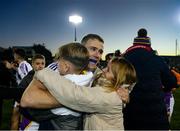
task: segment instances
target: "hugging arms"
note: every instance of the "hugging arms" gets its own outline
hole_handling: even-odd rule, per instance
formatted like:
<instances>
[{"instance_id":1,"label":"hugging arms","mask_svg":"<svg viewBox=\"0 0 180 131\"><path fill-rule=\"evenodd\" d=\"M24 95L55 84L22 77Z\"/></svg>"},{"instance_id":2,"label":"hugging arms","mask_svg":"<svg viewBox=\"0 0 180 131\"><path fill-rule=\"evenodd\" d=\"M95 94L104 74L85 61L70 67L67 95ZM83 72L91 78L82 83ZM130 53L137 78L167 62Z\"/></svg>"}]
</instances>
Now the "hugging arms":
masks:
<instances>
[{"instance_id":1,"label":"hugging arms","mask_svg":"<svg viewBox=\"0 0 180 131\"><path fill-rule=\"evenodd\" d=\"M98 102L105 102L103 98L100 96L102 96L104 92L100 92L95 91L99 89L95 88L90 88L78 86L66 79L61 76L57 73L52 72L47 69L44 70L39 72L38 72L33 80L25 91L22 97L21 101L21 105L22 107L35 108L42 108L40 109L52 108L61 106L60 102L61 103L67 106L72 106L69 108L72 108L76 107L75 111L76 110L83 111L82 108L83 101L82 100L91 102L93 101L97 103L93 103L96 104L102 107ZM119 98L126 102L128 101L129 97L129 95L128 90L121 88L120 87L117 91ZM77 108L77 104L79 104L80 108L81 109ZM45 74L48 73L48 76L43 74ZM75 94L77 92L78 96ZM73 104L74 102L74 107L73 106L72 102ZM80 105L81 100L82 102Z\"/></svg>"}]
</instances>

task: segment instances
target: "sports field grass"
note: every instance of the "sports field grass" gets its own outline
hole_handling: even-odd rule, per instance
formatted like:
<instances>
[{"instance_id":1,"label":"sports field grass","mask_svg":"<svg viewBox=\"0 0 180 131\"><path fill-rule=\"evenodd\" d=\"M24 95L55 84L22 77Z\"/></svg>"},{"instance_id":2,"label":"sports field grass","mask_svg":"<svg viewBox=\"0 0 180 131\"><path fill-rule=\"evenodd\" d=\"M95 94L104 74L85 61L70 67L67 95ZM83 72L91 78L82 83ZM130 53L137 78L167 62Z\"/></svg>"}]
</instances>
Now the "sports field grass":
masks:
<instances>
[{"instance_id":1,"label":"sports field grass","mask_svg":"<svg viewBox=\"0 0 180 131\"><path fill-rule=\"evenodd\" d=\"M174 94L175 102L174 111L172 116L171 123L170 123L171 125L171 129L174 130L180 130L180 88L176 90L173 94Z\"/></svg>"},{"instance_id":2,"label":"sports field grass","mask_svg":"<svg viewBox=\"0 0 180 131\"><path fill-rule=\"evenodd\" d=\"M178 89L174 92L175 102L174 111L172 116L172 120L170 124L171 124L171 129L174 130L180 130L180 88ZM3 109L3 114L2 123L0 127L0 130L9 130L10 128L10 121L13 102L12 100L4 100Z\"/></svg>"}]
</instances>

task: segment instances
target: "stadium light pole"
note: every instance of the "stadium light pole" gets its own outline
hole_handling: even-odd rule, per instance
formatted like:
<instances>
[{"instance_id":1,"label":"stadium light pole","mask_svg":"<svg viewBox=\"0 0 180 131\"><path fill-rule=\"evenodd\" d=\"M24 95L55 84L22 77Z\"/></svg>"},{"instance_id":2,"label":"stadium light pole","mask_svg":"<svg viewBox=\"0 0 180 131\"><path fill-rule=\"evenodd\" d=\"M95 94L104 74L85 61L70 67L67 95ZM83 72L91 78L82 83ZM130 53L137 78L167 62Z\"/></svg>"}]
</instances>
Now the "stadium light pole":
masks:
<instances>
[{"instance_id":1,"label":"stadium light pole","mask_svg":"<svg viewBox=\"0 0 180 131\"><path fill-rule=\"evenodd\" d=\"M69 16L69 22L73 23L75 25L74 32L74 41L77 41L77 36L76 35L77 29L76 29L78 24L82 23L82 17L78 15L71 15L73 16Z\"/></svg>"}]
</instances>

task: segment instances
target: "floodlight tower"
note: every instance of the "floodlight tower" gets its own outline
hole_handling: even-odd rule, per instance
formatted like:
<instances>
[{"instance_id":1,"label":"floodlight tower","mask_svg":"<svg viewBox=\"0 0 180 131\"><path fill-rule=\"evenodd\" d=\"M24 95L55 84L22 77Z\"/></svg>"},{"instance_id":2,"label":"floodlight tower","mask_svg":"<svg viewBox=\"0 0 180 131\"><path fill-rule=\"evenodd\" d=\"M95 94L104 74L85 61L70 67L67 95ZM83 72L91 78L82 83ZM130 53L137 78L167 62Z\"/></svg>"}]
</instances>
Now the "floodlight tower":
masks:
<instances>
[{"instance_id":1,"label":"floodlight tower","mask_svg":"<svg viewBox=\"0 0 180 131\"><path fill-rule=\"evenodd\" d=\"M78 15L71 15L73 16L69 16L69 22L73 23L75 25L74 32L74 41L77 41L76 30L78 29L76 29L78 24L82 23L82 17Z\"/></svg>"}]
</instances>

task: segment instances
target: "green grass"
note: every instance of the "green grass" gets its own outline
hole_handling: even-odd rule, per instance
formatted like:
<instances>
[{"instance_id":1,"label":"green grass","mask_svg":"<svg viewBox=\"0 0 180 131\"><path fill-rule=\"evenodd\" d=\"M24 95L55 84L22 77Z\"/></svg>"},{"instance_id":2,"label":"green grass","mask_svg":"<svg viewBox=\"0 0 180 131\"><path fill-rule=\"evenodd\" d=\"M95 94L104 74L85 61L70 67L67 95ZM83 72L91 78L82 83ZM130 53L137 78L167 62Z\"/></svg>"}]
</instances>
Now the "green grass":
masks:
<instances>
[{"instance_id":1,"label":"green grass","mask_svg":"<svg viewBox=\"0 0 180 131\"><path fill-rule=\"evenodd\" d=\"M171 121L171 129L174 130L180 130L180 88L178 89L174 92L175 102L174 110ZM9 130L10 128L11 112L12 112L13 102L12 100L4 100L3 109L2 125L0 126L0 130Z\"/></svg>"},{"instance_id":2,"label":"green grass","mask_svg":"<svg viewBox=\"0 0 180 131\"><path fill-rule=\"evenodd\" d=\"M0 126L0 130L9 130L10 128L11 119L11 115L13 107L14 102L12 101L14 100L3 100L3 107L2 114L3 112L2 119L2 124Z\"/></svg>"},{"instance_id":3,"label":"green grass","mask_svg":"<svg viewBox=\"0 0 180 131\"><path fill-rule=\"evenodd\" d=\"M178 89L173 93L174 95L175 100L174 111L172 116L171 123L170 122L171 126L171 129L174 130L180 130L180 88Z\"/></svg>"}]
</instances>

